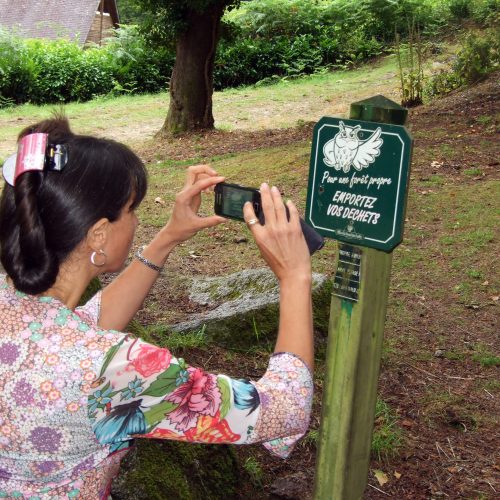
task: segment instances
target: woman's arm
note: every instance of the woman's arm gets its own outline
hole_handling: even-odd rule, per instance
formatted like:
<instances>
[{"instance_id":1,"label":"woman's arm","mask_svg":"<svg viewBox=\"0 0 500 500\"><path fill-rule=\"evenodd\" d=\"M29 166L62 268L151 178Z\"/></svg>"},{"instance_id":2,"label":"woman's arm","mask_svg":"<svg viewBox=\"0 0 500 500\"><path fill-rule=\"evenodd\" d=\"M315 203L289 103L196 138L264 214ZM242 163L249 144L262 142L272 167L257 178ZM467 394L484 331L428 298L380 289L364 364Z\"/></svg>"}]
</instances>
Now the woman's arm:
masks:
<instances>
[{"instance_id":1,"label":"woman's arm","mask_svg":"<svg viewBox=\"0 0 500 500\"><path fill-rule=\"evenodd\" d=\"M213 374L186 364L184 360L175 358L169 351L136 339L126 337L108 351L98 375L99 385L89 394L87 410L94 432L100 443L111 445L111 451L119 449L134 437L169 439L193 442L246 444L264 441L267 448L281 457L287 457L295 441L306 432L309 422L313 390L311 373L302 360L289 353L280 353L272 356L266 374L255 383L245 379L235 379L222 374Z\"/></svg>"},{"instance_id":2,"label":"woman's arm","mask_svg":"<svg viewBox=\"0 0 500 500\"><path fill-rule=\"evenodd\" d=\"M206 165L189 166L183 190L177 194L171 218L167 224L154 238L142 253L144 257L157 266L162 267L173 249L179 243L188 239L201 229L216 225L224 221L223 217L215 216L201 218L197 214L201 201L201 192L211 190L215 184L225 179L217 175L215 171ZM106 329L123 330L141 307L146 296L155 282L159 273L135 259L130 265L110 284L103 289L101 303L101 311L99 319L99 327Z\"/></svg>"},{"instance_id":3,"label":"woman's arm","mask_svg":"<svg viewBox=\"0 0 500 500\"><path fill-rule=\"evenodd\" d=\"M291 352L303 359L312 371L313 367L313 337L311 287L312 278L311 273L311 258L302 231L298 212L294 204L290 200L287 204L290 216L288 221L285 207L277 187L270 188L264 183L260 189L265 220L265 226L258 223L249 226L263 257L278 278L280 285L280 319L278 336L274 352ZM244 213L246 222L256 218L252 205L248 202L244 208Z\"/></svg>"}]
</instances>

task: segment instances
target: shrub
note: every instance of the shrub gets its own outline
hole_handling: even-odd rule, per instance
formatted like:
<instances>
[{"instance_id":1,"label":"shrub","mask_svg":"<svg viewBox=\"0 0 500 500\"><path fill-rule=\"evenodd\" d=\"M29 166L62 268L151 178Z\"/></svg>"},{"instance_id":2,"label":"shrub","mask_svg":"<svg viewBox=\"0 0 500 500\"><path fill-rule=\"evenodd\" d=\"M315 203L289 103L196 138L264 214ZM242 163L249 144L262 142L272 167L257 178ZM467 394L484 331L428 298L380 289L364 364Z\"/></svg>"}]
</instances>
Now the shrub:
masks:
<instances>
[{"instance_id":1,"label":"shrub","mask_svg":"<svg viewBox=\"0 0 500 500\"><path fill-rule=\"evenodd\" d=\"M451 0L449 5L449 9L451 14L454 18L459 20L468 18L471 14L470 0Z\"/></svg>"},{"instance_id":2,"label":"shrub","mask_svg":"<svg viewBox=\"0 0 500 500\"><path fill-rule=\"evenodd\" d=\"M466 38L463 47L459 53L453 67L454 71L464 83L469 84L477 82L499 67L500 59L499 48L500 50L500 41L498 32L485 37L480 37L470 33Z\"/></svg>"},{"instance_id":3,"label":"shrub","mask_svg":"<svg viewBox=\"0 0 500 500\"><path fill-rule=\"evenodd\" d=\"M484 78L490 73L496 70L500 67L500 41L498 32L494 31L483 38L473 34L469 34L465 39L462 48L459 52L456 59L453 64L451 70L446 72L442 71L436 75L429 79L425 87L425 94L430 97L446 94L459 87L468 84L472 84Z\"/></svg>"},{"instance_id":4,"label":"shrub","mask_svg":"<svg viewBox=\"0 0 500 500\"><path fill-rule=\"evenodd\" d=\"M157 92L166 88L172 69L174 61L174 54L170 50L151 47L139 30L137 26L122 26L115 32L115 36L109 39L107 44L104 48L108 58L108 63L111 68L116 81L115 90L119 93L120 89L124 92L131 91L140 93L149 92Z\"/></svg>"},{"instance_id":5,"label":"shrub","mask_svg":"<svg viewBox=\"0 0 500 500\"><path fill-rule=\"evenodd\" d=\"M480 25L485 26L498 26L500 19L500 0L475 0L470 7L473 20Z\"/></svg>"},{"instance_id":6,"label":"shrub","mask_svg":"<svg viewBox=\"0 0 500 500\"><path fill-rule=\"evenodd\" d=\"M34 80L33 74L34 68L33 64L29 57L25 46L20 39L13 34L0 28L0 107L24 102L25 96L30 94L32 85Z\"/></svg>"},{"instance_id":7,"label":"shrub","mask_svg":"<svg viewBox=\"0 0 500 500\"><path fill-rule=\"evenodd\" d=\"M102 49L96 46L84 49L74 42L62 39L54 41L44 40L24 40L5 30L0 31L0 108L13 103L31 102L37 104L76 101L84 101L100 95L129 92L156 92L166 88L175 57L169 50L153 49L148 46L143 36L139 34L136 27L124 27L116 31L116 37L112 38Z\"/></svg>"}]
</instances>

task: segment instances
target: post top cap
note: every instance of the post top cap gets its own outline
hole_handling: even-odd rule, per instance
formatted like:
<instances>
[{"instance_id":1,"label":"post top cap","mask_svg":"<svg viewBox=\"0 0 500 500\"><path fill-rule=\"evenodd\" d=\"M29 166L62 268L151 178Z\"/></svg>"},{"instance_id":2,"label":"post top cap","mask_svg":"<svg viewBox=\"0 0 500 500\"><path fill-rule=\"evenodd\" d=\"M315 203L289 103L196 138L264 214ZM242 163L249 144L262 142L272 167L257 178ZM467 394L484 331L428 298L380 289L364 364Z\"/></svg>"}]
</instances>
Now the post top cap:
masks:
<instances>
[{"instance_id":1,"label":"post top cap","mask_svg":"<svg viewBox=\"0 0 500 500\"><path fill-rule=\"evenodd\" d=\"M368 121L379 122L399 125L403 125L407 119L408 110L402 106L382 95L377 95L366 99L352 103L350 110L350 118Z\"/></svg>"}]
</instances>

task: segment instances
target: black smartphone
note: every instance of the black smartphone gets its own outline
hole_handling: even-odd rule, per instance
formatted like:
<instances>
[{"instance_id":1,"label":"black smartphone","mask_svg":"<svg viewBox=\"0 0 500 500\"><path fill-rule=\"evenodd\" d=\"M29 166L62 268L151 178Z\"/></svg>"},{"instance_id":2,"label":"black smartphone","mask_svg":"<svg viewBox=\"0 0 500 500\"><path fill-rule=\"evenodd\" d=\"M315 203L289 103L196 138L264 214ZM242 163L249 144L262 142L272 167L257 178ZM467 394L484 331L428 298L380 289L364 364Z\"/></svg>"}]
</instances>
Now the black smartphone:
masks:
<instances>
[{"instance_id":1,"label":"black smartphone","mask_svg":"<svg viewBox=\"0 0 500 500\"><path fill-rule=\"evenodd\" d=\"M254 188L245 187L235 184L223 183L215 184L215 200L214 209L216 214L221 216L238 220L244 221L243 210L244 204L248 201L253 204L254 210L257 215L261 212L260 202L261 198L259 190Z\"/></svg>"},{"instance_id":2,"label":"black smartphone","mask_svg":"<svg viewBox=\"0 0 500 500\"><path fill-rule=\"evenodd\" d=\"M258 189L241 186L236 184L224 183L215 184L215 195L214 210L217 215L237 220L244 221L243 210L244 204L248 201L252 203L255 212L261 224L265 225L265 219L261 204L261 196ZM305 239L311 255L324 246L324 238L310 226L301 218L300 222ZM288 206L286 208L288 219L289 217Z\"/></svg>"}]
</instances>

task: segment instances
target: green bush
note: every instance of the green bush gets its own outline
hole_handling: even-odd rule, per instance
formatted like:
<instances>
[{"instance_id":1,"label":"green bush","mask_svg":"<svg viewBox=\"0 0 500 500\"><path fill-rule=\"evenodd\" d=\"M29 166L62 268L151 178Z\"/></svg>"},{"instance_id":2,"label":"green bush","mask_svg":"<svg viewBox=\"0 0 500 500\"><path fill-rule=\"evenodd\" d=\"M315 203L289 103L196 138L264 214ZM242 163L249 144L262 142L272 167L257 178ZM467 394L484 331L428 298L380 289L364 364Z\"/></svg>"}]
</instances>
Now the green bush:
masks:
<instances>
[{"instance_id":1,"label":"green bush","mask_svg":"<svg viewBox=\"0 0 500 500\"><path fill-rule=\"evenodd\" d=\"M500 19L500 0L477 0L472 2L471 3L471 12L473 20L477 23L482 26L498 26Z\"/></svg>"},{"instance_id":2,"label":"green bush","mask_svg":"<svg viewBox=\"0 0 500 500\"><path fill-rule=\"evenodd\" d=\"M463 47L459 53L453 66L453 70L465 84L472 84L482 79L487 75L499 67L500 61L500 40L498 31L486 37L480 37L470 33L466 38Z\"/></svg>"},{"instance_id":3,"label":"green bush","mask_svg":"<svg viewBox=\"0 0 500 500\"><path fill-rule=\"evenodd\" d=\"M499 0L314 0L253 0L241 3L241 8L229 12L224 18L215 62L214 87L218 89L298 76L330 68L346 68L390 50L397 32L404 40L409 38L413 26L424 38L438 33L446 23L455 23L468 16L483 25L491 25L498 21ZM124 93L157 92L167 87L175 56L173 46L152 47L150 36L137 27L123 25L104 47L81 48L72 41L23 40L4 30L0 30L0 107L26 102L39 104L91 99L95 96ZM429 86L428 93L433 95L451 87L476 80L498 65L498 40L489 47L479 40L471 39L466 44L455 65L456 76L439 75Z\"/></svg>"},{"instance_id":4,"label":"green bush","mask_svg":"<svg viewBox=\"0 0 500 500\"><path fill-rule=\"evenodd\" d=\"M24 40L5 30L0 31L0 108L14 103L30 102L36 104L89 100L94 97L111 93L138 92L156 92L165 89L173 66L174 56L169 50L152 49L135 27L123 27L117 31L115 36L103 48L93 47L83 49L74 42L62 39L54 41L44 40Z\"/></svg>"},{"instance_id":5,"label":"green bush","mask_svg":"<svg viewBox=\"0 0 500 500\"><path fill-rule=\"evenodd\" d=\"M459 87L472 84L485 78L487 75L500 68L500 40L498 31L493 31L486 36L480 37L476 35L472 34L467 35L450 71L445 72L443 71L429 79L425 87L425 94L430 97L443 95Z\"/></svg>"},{"instance_id":6,"label":"green bush","mask_svg":"<svg viewBox=\"0 0 500 500\"><path fill-rule=\"evenodd\" d=\"M30 94L33 82L33 75L34 67L33 63L29 57L25 45L15 36L9 32L0 28L0 107L4 107L13 103L18 104L24 102L25 96Z\"/></svg>"},{"instance_id":7,"label":"green bush","mask_svg":"<svg viewBox=\"0 0 500 500\"><path fill-rule=\"evenodd\" d=\"M471 14L470 0L450 0L449 9L451 14L454 18L459 20L469 18Z\"/></svg>"},{"instance_id":8,"label":"green bush","mask_svg":"<svg viewBox=\"0 0 500 500\"><path fill-rule=\"evenodd\" d=\"M152 48L140 32L137 26L121 26L119 30L115 30L115 36L110 38L104 49L108 58L108 63L116 80L115 91L142 93L149 92L156 92L166 89L174 63L174 53L164 48Z\"/></svg>"}]
</instances>

